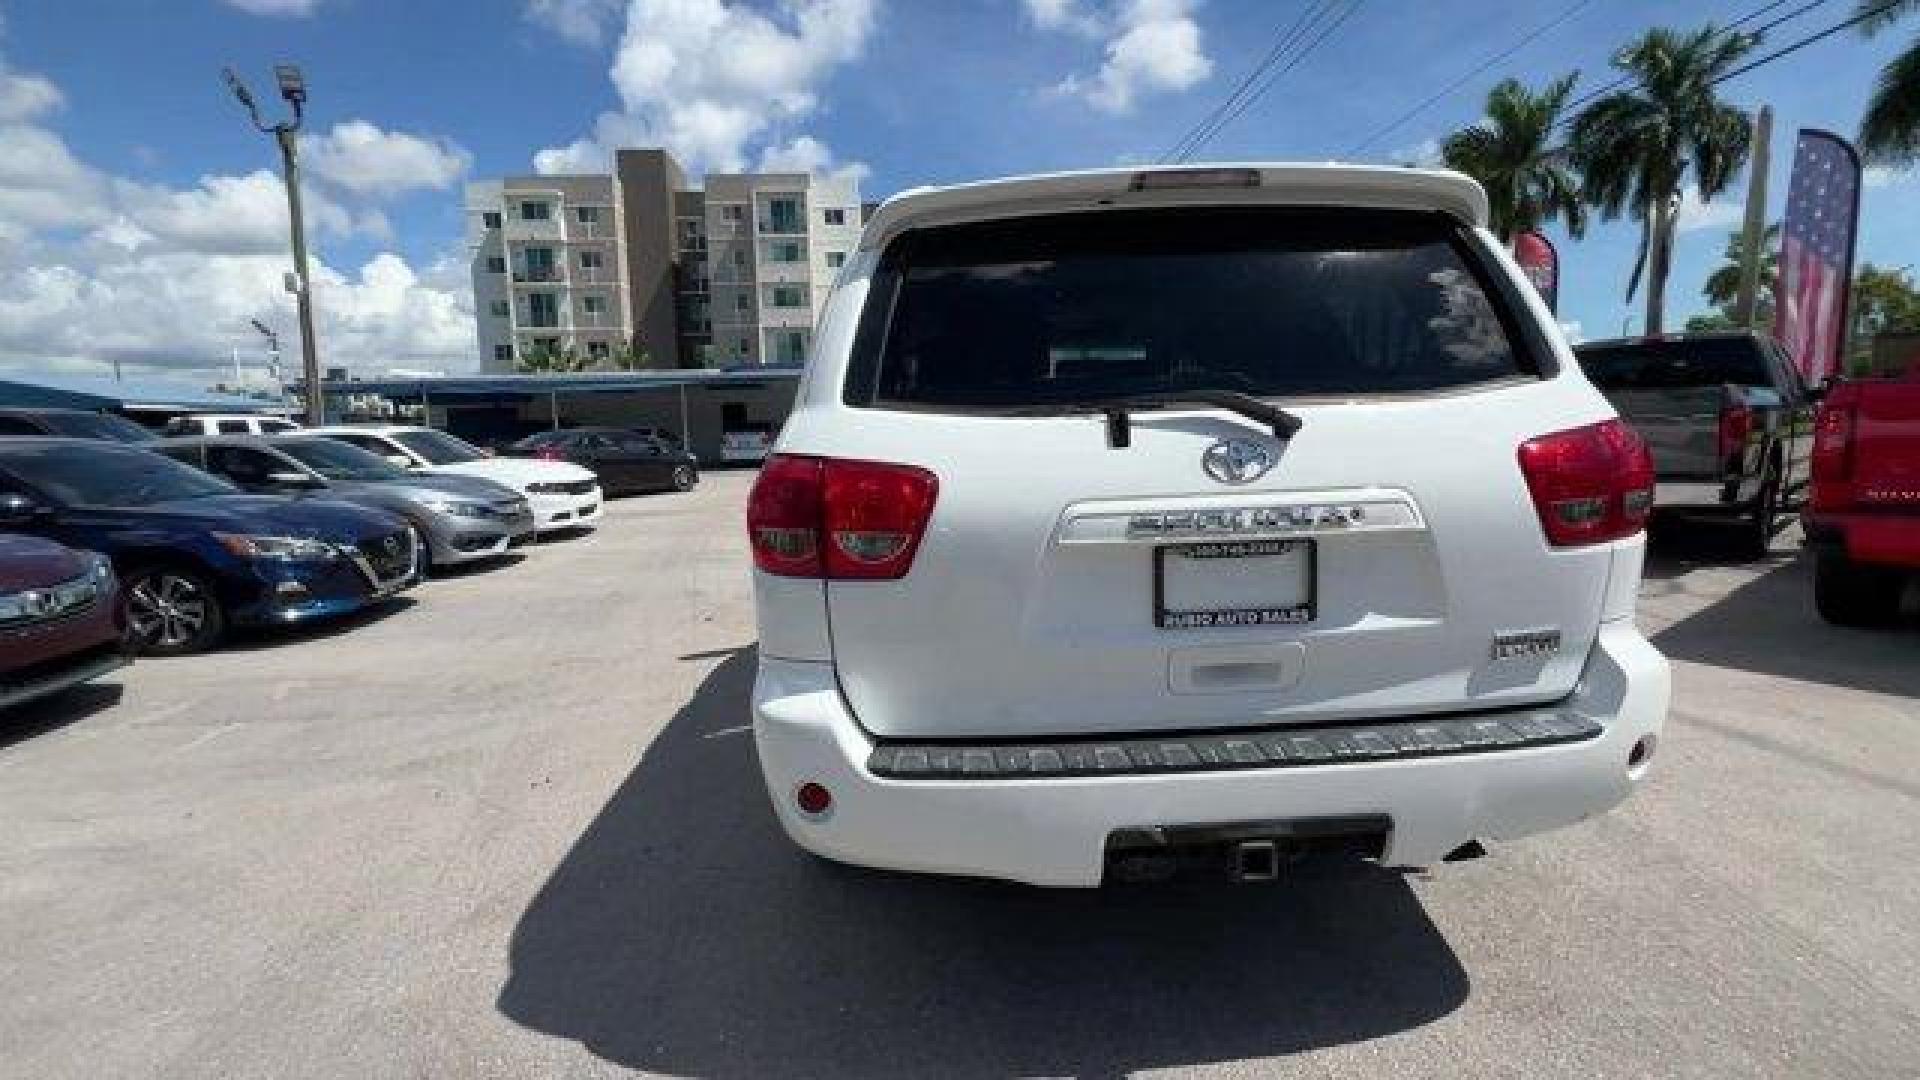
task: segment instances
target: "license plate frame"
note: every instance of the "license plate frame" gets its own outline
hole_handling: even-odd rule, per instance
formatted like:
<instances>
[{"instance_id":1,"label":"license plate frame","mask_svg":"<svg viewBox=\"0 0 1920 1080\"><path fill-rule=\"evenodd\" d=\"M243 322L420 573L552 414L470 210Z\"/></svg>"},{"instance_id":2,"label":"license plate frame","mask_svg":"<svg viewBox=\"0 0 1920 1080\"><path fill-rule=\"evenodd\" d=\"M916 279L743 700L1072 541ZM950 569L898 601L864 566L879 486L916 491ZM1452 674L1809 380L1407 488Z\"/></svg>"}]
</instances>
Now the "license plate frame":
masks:
<instances>
[{"instance_id":1,"label":"license plate frame","mask_svg":"<svg viewBox=\"0 0 1920 1080\"><path fill-rule=\"evenodd\" d=\"M1177 630L1272 626L1298 626L1313 623L1318 611L1318 556L1316 540L1309 537L1275 539L1205 541L1155 546L1153 550L1153 625L1160 629ZM1283 607L1261 607L1172 611L1166 607L1166 558L1170 552L1185 558L1269 558L1297 550L1305 551L1306 596L1300 604Z\"/></svg>"}]
</instances>

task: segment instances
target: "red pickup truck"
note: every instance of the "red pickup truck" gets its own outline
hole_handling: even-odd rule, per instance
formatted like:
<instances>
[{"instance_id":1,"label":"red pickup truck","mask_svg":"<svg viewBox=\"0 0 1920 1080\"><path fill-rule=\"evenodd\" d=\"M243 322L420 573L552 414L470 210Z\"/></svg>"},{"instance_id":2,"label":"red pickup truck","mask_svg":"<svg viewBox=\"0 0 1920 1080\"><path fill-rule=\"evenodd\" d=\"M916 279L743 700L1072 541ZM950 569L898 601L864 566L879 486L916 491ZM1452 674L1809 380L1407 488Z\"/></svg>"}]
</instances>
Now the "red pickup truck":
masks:
<instances>
[{"instance_id":1,"label":"red pickup truck","mask_svg":"<svg viewBox=\"0 0 1920 1080\"><path fill-rule=\"evenodd\" d=\"M1837 383L1823 401L1816 420L1811 465L1811 493L1803 518L1808 545L1816 554L1816 605L1823 618L1833 623L1852 626L1883 624L1896 619L1908 580L1920 573L1920 376L1903 379L1872 379Z\"/></svg>"}]
</instances>

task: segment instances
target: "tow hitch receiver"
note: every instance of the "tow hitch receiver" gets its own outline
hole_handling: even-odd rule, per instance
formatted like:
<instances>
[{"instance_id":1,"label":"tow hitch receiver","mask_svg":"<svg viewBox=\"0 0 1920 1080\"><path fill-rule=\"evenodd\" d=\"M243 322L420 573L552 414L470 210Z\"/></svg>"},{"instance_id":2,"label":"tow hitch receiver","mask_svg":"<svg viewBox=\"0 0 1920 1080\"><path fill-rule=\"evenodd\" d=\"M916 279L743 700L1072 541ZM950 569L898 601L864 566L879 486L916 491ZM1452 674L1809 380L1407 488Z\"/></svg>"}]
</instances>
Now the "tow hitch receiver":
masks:
<instances>
[{"instance_id":1,"label":"tow hitch receiver","mask_svg":"<svg viewBox=\"0 0 1920 1080\"><path fill-rule=\"evenodd\" d=\"M1355 817L1164 826L1116 830L1107 837L1105 882L1131 884L1166 881L1178 875L1244 883L1277 881L1283 869L1313 858L1378 860L1384 856L1392 823L1384 816Z\"/></svg>"},{"instance_id":2,"label":"tow hitch receiver","mask_svg":"<svg viewBox=\"0 0 1920 1080\"><path fill-rule=\"evenodd\" d=\"M1272 881L1278 877L1279 853L1273 840L1254 840L1239 843L1234 847L1231 874L1234 881L1243 883Z\"/></svg>"}]
</instances>

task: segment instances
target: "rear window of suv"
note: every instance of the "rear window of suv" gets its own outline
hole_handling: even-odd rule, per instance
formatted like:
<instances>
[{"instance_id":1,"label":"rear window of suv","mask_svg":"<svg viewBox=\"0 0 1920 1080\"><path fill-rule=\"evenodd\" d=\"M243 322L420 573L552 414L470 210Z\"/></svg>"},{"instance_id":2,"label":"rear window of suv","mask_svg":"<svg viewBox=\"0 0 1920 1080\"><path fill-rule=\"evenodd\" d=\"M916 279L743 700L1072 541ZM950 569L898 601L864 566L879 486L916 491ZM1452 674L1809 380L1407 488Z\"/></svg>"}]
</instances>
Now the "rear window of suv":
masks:
<instances>
[{"instance_id":1,"label":"rear window of suv","mask_svg":"<svg viewBox=\"0 0 1920 1080\"><path fill-rule=\"evenodd\" d=\"M844 394L850 405L945 411L1009 411L1103 397L1199 389L1230 389L1265 397L1380 395L1442 391L1540 373L1510 308L1512 296L1493 284L1455 224L1436 214L1382 210L1265 208L1075 214L964 225L910 232L889 246L869 296Z\"/></svg>"}]
</instances>

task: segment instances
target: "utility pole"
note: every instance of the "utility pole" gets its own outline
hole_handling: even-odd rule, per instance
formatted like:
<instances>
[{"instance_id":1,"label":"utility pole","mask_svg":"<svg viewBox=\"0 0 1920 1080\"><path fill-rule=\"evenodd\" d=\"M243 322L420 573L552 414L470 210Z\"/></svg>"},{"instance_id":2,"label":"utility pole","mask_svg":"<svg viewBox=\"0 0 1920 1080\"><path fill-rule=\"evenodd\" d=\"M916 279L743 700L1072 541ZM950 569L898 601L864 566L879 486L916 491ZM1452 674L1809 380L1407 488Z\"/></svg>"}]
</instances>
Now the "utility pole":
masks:
<instances>
[{"instance_id":1,"label":"utility pole","mask_svg":"<svg viewBox=\"0 0 1920 1080\"><path fill-rule=\"evenodd\" d=\"M1749 165L1749 185L1743 227L1741 274L1733 318L1736 325L1757 331L1759 311L1757 300L1764 239L1772 116L1771 106L1762 105L1757 116Z\"/></svg>"},{"instance_id":2,"label":"utility pole","mask_svg":"<svg viewBox=\"0 0 1920 1080\"><path fill-rule=\"evenodd\" d=\"M324 424L324 405L315 338L310 276L299 183L297 136L303 117L306 89L299 67L285 63L274 68L280 96L291 106L293 120L269 125L263 122L251 93L230 67L222 71L228 86L247 111L256 129L273 135L281 152L290 219L291 242L296 271L290 277L290 291L295 292L300 325L307 422L312 425Z\"/></svg>"}]
</instances>

